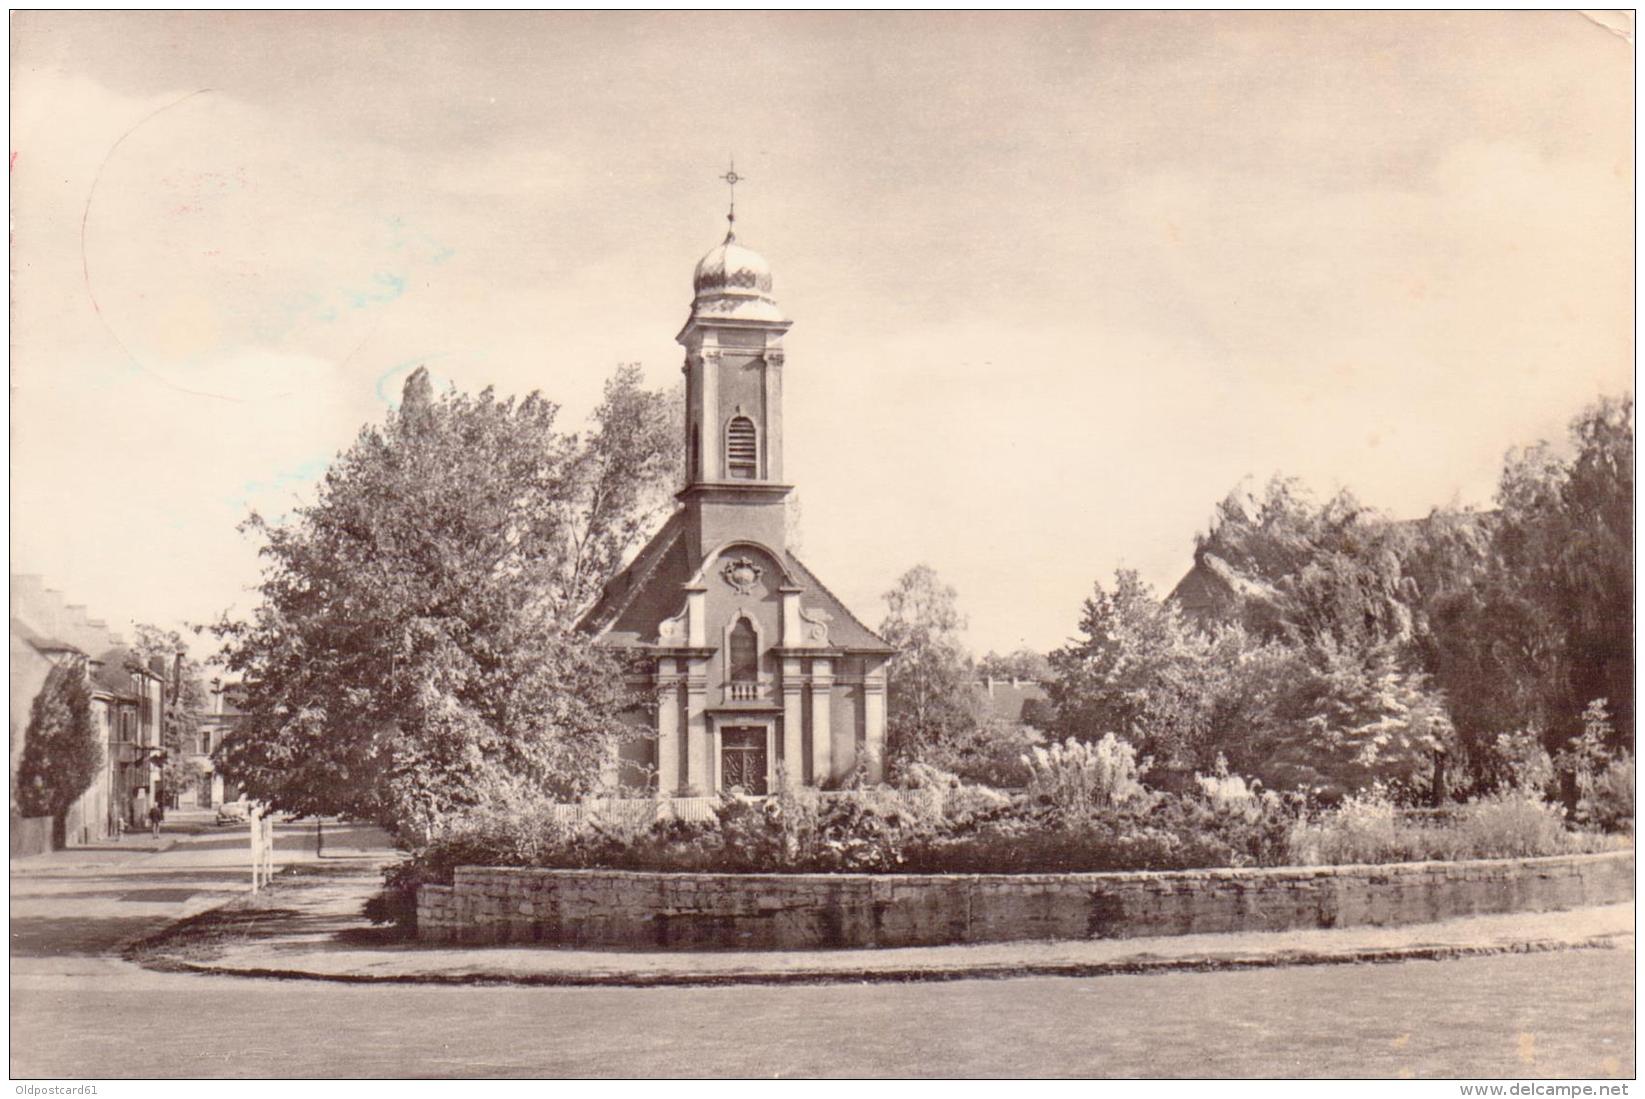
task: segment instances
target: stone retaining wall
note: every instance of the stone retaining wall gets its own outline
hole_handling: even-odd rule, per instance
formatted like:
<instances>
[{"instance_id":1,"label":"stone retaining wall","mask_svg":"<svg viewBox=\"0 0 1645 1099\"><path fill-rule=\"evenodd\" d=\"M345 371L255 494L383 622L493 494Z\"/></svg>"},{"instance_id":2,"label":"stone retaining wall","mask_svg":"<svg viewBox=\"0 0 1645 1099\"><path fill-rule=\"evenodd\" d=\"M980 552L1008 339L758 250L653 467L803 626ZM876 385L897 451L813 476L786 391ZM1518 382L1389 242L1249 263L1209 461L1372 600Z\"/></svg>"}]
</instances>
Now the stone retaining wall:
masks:
<instances>
[{"instance_id":1,"label":"stone retaining wall","mask_svg":"<svg viewBox=\"0 0 1645 1099\"><path fill-rule=\"evenodd\" d=\"M1081 939L1421 923L1479 914L1551 910L1628 901L1634 896L1634 854L1632 850L1582 856L1363 866L1035 875L699 874L471 867L457 868L453 886L422 886L418 898L418 935L423 941L474 944L512 943L669 949L787 949L906 946L1021 940Z\"/></svg>"}]
</instances>

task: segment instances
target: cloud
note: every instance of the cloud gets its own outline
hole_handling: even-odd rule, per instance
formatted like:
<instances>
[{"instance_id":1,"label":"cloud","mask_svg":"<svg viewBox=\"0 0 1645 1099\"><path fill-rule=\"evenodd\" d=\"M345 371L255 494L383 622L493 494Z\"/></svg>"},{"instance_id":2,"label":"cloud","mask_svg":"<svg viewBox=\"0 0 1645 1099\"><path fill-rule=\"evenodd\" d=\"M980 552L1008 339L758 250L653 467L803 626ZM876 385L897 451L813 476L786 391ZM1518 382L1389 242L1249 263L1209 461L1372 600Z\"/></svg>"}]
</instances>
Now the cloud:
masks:
<instances>
[{"instance_id":1,"label":"cloud","mask_svg":"<svg viewBox=\"0 0 1645 1099\"><path fill-rule=\"evenodd\" d=\"M994 13L409 14L22 13L14 56L13 521L18 558L108 614L199 615L242 598L257 564L232 527L251 505L279 513L424 362L460 389L544 390L576 424L614 362L643 360L655 386L676 381L692 264L723 232L722 156L737 152L740 236L774 263L779 299L797 322L787 341L787 467L806 497L806 558L865 619L902 568L928 559L962 590L979 647L1052 644L1068 631L1091 581L1126 562L1163 587L1175 580L1213 503L1243 476L1282 470L1407 515L1452 498L1488 499L1503 448L1551 434L1592 395L1632 384L1632 58L1626 44L1572 13ZM702 63L733 43L738 65Z\"/></svg>"}]
</instances>

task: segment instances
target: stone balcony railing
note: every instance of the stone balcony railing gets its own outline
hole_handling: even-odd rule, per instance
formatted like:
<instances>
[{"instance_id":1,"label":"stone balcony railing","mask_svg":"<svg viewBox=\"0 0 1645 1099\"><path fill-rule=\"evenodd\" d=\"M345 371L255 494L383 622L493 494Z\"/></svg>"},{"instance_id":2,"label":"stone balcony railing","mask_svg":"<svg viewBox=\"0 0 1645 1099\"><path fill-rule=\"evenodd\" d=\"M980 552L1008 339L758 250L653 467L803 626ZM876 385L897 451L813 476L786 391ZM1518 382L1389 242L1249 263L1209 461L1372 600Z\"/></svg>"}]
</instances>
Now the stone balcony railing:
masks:
<instances>
[{"instance_id":1,"label":"stone balcony railing","mask_svg":"<svg viewBox=\"0 0 1645 1099\"><path fill-rule=\"evenodd\" d=\"M769 689L767 684L756 681L731 681L724 684L724 696L727 701L734 702L753 702L764 701L769 698Z\"/></svg>"}]
</instances>

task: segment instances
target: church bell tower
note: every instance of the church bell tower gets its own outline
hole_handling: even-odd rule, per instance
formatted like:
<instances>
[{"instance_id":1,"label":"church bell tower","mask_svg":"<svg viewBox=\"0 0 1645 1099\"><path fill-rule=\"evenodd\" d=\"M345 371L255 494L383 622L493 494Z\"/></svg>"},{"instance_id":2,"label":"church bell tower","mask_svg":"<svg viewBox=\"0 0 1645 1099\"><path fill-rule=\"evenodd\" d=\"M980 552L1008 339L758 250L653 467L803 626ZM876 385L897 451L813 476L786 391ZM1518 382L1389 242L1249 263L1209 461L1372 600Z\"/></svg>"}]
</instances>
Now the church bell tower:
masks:
<instances>
[{"instance_id":1,"label":"church bell tower","mask_svg":"<svg viewBox=\"0 0 1645 1099\"><path fill-rule=\"evenodd\" d=\"M882 780L886 719L885 664L893 652L817 579L788 546L785 501L791 491L783 467L783 339L790 325L773 296L772 270L761 256L736 241L734 204L725 237L694 268L692 309L677 339L686 352L685 485L677 495L681 505L624 570L611 580L580 625L601 643L625 649L657 703L631 715L645 730L614 762L613 786L649 785L660 795L767 794L782 784L830 787L859 775L872 783ZM735 187L734 169L722 177Z\"/></svg>"},{"instance_id":2,"label":"church bell tower","mask_svg":"<svg viewBox=\"0 0 1645 1099\"><path fill-rule=\"evenodd\" d=\"M790 325L774 299L771 269L763 257L736 242L734 203L724 241L700 260L694 272L692 313L676 339L686 350L685 488L680 497L697 519L693 532L697 553L740 531L776 547L785 541L784 500L792 489L783 478L782 382L784 358L782 340ZM734 185L738 178L734 169L725 178Z\"/></svg>"}]
</instances>

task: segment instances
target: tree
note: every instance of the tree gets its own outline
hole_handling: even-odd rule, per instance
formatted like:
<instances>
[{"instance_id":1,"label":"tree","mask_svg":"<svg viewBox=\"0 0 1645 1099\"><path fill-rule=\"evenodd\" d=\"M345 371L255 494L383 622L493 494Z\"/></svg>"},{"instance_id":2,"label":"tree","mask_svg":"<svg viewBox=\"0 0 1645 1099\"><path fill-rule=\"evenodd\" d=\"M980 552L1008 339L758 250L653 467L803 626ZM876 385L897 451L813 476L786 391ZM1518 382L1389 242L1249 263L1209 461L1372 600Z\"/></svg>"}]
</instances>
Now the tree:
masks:
<instances>
[{"instance_id":1,"label":"tree","mask_svg":"<svg viewBox=\"0 0 1645 1099\"><path fill-rule=\"evenodd\" d=\"M1360 503L1346 490L1319 505L1299 480L1275 476L1260 498L1237 490L1218 505L1211 529L1197 540L1196 560L1226 575L1234 598L1223 620L1240 623L1256 637L1312 643L1324 638L1355 648L1410 636L1411 619L1401 562L1402 529Z\"/></svg>"},{"instance_id":2,"label":"tree","mask_svg":"<svg viewBox=\"0 0 1645 1099\"><path fill-rule=\"evenodd\" d=\"M573 797L592 789L627 728L618 716L634 702L618 659L572 629L567 620L588 591L597 592L621 556L611 548L639 536L631 517L645 507L646 491L624 481L658 474L658 463L623 464L617 439L646 433L618 421L654 412L656 402L633 399L631 371L614 378L590 442L556 431L557 407L535 392L521 400L449 392L437 397L421 368L407 380L401 405L381 427L368 426L328 470L312 503L280 526L253 515L245 525L265 539L262 602L248 621L220 623L224 664L245 681L244 722L221 748L221 770L271 806L301 813L343 813L375 819L397 833L432 834L450 813L513 789Z\"/></svg>"},{"instance_id":3,"label":"tree","mask_svg":"<svg viewBox=\"0 0 1645 1099\"><path fill-rule=\"evenodd\" d=\"M1486 514L1438 512L1421 526L1404 562L1419 595L1417 643L1421 665L1444 691L1476 779L1492 781L1496 738L1524 729L1538 730L1545 750L1553 754L1583 730L1583 710L1596 699L1606 698L1617 717L1609 748L1626 751L1633 742L1633 405L1630 399L1602 399L1573 421L1567 456L1544 443L1508 453L1497 492L1498 511Z\"/></svg>"},{"instance_id":4,"label":"tree","mask_svg":"<svg viewBox=\"0 0 1645 1099\"><path fill-rule=\"evenodd\" d=\"M1056 737L1095 742L1110 732L1126 738L1161 765L1171 768L1192 767L1201 753L1200 742L1205 740L1209 638L1188 626L1175 606L1161 601L1134 570L1117 570L1112 593L1098 583L1083 606L1078 638L1049 656L1054 676L1047 688L1056 711L1051 723Z\"/></svg>"},{"instance_id":5,"label":"tree","mask_svg":"<svg viewBox=\"0 0 1645 1099\"><path fill-rule=\"evenodd\" d=\"M1099 584L1084 606L1079 637L1050 656L1056 674L1050 685L1054 734L1093 744L1111 732L1130 742L1164 771L1210 773L1221 765L1274 786L1340 794L1378 780L1410 783L1432 766L1432 753L1448 740L1449 728L1440 699L1430 691L1424 678L1399 667L1397 647L1389 641L1360 648L1342 644L1326 631L1310 640L1253 637L1238 623L1200 630L1184 621L1174 604L1160 601L1133 571L1119 570L1111 593Z\"/></svg>"},{"instance_id":6,"label":"tree","mask_svg":"<svg viewBox=\"0 0 1645 1099\"><path fill-rule=\"evenodd\" d=\"M977 662L976 675L985 678L1016 680L1043 681L1050 678L1052 671L1050 663L1045 655L1023 647L1007 655L989 652Z\"/></svg>"},{"instance_id":7,"label":"tree","mask_svg":"<svg viewBox=\"0 0 1645 1099\"><path fill-rule=\"evenodd\" d=\"M683 393L677 389L670 393L643 390L639 364L621 365L605 385L603 400L593 414L593 431L572 443L574 455L568 465L564 496L563 546L555 574L554 613L559 622L569 627L593 604L607 580L618 571L627 553L673 508L673 495L682 477Z\"/></svg>"},{"instance_id":8,"label":"tree","mask_svg":"<svg viewBox=\"0 0 1645 1099\"><path fill-rule=\"evenodd\" d=\"M1497 495L1503 518L1496 539L1506 598L1524 601L1539 622L1554 624L1553 636L1544 640L1551 659L1540 677L1550 744L1562 744L1583 731L1583 711L1594 699L1607 698L1615 727L1611 747L1631 748L1634 719L1633 526L1634 472L1633 400L1602 399L1579 415L1569 427L1573 457L1561 460L1546 443L1509 455Z\"/></svg>"},{"instance_id":9,"label":"tree","mask_svg":"<svg viewBox=\"0 0 1645 1099\"><path fill-rule=\"evenodd\" d=\"M183 636L176 629L165 629L149 624L137 624L131 655L145 667L154 667L157 663L165 668L164 705L162 720L161 744L166 754L162 769L162 783L167 791L179 791L197 776L187 769L186 757L198 741L202 720L210 706L204 671L200 663L191 656Z\"/></svg>"},{"instance_id":10,"label":"tree","mask_svg":"<svg viewBox=\"0 0 1645 1099\"><path fill-rule=\"evenodd\" d=\"M888 755L893 760L917 758L923 750L972 734L983 717L981 696L975 688L970 658L960 636L965 627L955 590L942 582L934 570L923 564L906 571L884 597L889 610L878 631L887 643L899 650L887 666L888 728Z\"/></svg>"},{"instance_id":11,"label":"tree","mask_svg":"<svg viewBox=\"0 0 1645 1099\"><path fill-rule=\"evenodd\" d=\"M1301 788L1317 795L1339 797L1381 781L1423 793L1432 779L1436 754L1450 751L1455 738L1442 698L1430 690L1425 676L1401 668L1396 648L1388 642L1357 651L1328 640L1306 650L1306 659L1279 685L1267 722L1267 734L1248 771L1275 788Z\"/></svg>"},{"instance_id":12,"label":"tree","mask_svg":"<svg viewBox=\"0 0 1645 1099\"><path fill-rule=\"evenodd\" d=\"M32 702L16 782L17 807L23 816L51 816L60 830L62 819L76 800L91 786L104 762L104 750L91 713L91 700L83 663L74 661L52 667L42 688Z\"/></svg>"}]
</instances>

